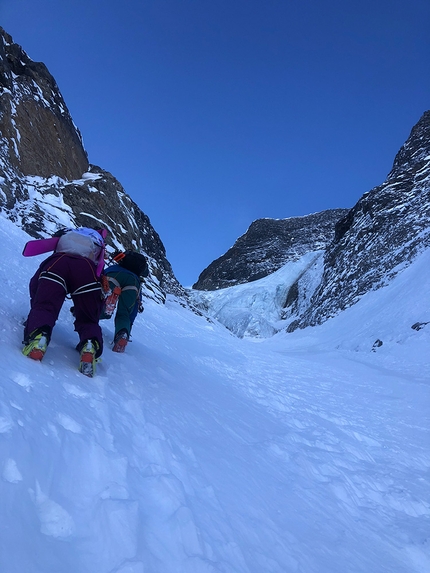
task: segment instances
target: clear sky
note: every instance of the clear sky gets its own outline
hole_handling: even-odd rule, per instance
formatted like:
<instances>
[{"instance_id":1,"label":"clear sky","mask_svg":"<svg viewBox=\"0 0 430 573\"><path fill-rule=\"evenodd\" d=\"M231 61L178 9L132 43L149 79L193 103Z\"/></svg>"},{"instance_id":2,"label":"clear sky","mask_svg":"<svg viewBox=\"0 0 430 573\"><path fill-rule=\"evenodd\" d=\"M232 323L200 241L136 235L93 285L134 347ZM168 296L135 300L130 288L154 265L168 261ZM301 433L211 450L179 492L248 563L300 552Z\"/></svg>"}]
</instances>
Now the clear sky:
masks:
<instances>
[{"instance_id":1,"label":"clear sky","mask_svg":"<svg viewBox=\"0 0 430 573\"><path fill-rule=\"evenodd\" d=\"M43 61L55 78L75 122L82 133L90 162L111 172L150 219L163 242L177 278L188 287L210 262L225 252L255 219L263 217L280 218L303 215L331 208L352 207L364 192L383 182L397 152L424 111L430 109L430 1L421 0L0 0L0 23L35 61Z\"/></svg>"}]
</instances>

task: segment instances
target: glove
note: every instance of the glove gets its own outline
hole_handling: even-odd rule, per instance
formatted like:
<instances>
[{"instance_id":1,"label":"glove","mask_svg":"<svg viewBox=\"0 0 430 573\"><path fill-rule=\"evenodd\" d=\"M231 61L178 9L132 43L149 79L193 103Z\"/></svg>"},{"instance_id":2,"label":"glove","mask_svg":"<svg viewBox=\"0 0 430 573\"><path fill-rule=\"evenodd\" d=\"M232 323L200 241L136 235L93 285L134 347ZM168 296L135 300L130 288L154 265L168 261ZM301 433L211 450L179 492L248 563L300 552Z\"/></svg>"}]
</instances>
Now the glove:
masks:
<instances>
[{"instance_id":1,"label":"glove","mask_svg":"<svg viewBox=\"0 0 430 573\"><path fill-rule=\"evenodd\" d=\"M138 308L138 313L142 313L144 311L144 307L142 303L140 301Z\"/></svg>"}]
</instances>

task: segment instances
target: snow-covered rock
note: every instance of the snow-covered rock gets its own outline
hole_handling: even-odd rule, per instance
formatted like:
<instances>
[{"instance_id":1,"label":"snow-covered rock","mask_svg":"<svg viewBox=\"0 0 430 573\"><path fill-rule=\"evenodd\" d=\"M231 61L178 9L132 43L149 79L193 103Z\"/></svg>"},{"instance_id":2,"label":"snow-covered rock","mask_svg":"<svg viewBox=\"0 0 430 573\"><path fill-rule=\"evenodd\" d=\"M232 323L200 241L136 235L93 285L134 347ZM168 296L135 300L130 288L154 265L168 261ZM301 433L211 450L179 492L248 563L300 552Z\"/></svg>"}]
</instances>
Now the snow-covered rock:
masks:
<instances>
[{"instance_id":1,"label":"snow-covered rock","mask_svg":"<svg viewBox=\"0 0 430 573\"><path fill-rule=\"evenodd\" d=\"M413 129L409 137L396 156L392 170L383 184L366 193L341 221L337 224L334 241L328 246L325 256L322 280L307 309L294 325L301 327L320 323L355 303L366 293L386 285L400 272L404 270L419 254L430 247L430 111L426 111Z\"/></svg>"},{"instance_id":2,"label":"snow-covered rock","mask_svg":"<svg viewBox=\"0 0 430 573\"><path fill-rule=\"evenodd\" d=\"M364 294L385 286L420 254L430 247L430 112L425 112L396 156L392 170L383 184L364 194L352 209L327 211L305 217L279 220L265 219L255 221L227 253L212 263L200 276L191 295L194 301L238 335L266 336L282 327L291 332L298 328L320 324L356 303ZM283 296L277 307L276 318L270 309L257 309L252 301L242 299L241 306L233 303L237 290L230 290L226 287L256 281L255 290L269 288L273 295L273 283ZM300 258L317 250L321 256L303 270L300 264ZM291 284L291 274L287 270L284 283L282 266L301 269ZM263 279L273 273L273 282ZM276 323L278 319L284 320L284 324ZM209 292L219 289L221 294Z\"/></svg>"},{"instance_id":3,"label":"snow-covered rock","mask_svg":"<svg viewBox=\"0 0 430 573\"><path fill-rule=\"evenodd\" d=\"M193 304L203 312L228 328L232 333L241 338L246 337L267 338L286 328L285 320L299 314L301 310L306 309L309 301L320 281L323 268L322 263L324 250L308 252L297 259L286 263L278 270L261 279L218 290L189 290L189 297ZM294 296L294 311L292 310L289 298L296 284L300 284L300 296Z\"/></svg>"},{"instance_id":4,"label":"snow-covered rock","mask_svg":"<svg viewBox=\"0 0 430 573\"><path fill-rule=\"evenodd\" d=\"M165 300L164 291L182 295L183 291L175 277L161 240L147 217L125 191L120 183L108 172L89 163L80 132L73 122L66 105L55 81L43 63L34 62L25 52L1 27L0 29L0 211L35 238L46 237L62 226L103 226L109 230L108 242L110 250L133 248L145 253L149 259L152 279L151 288L157 301Z\"/></svg>"},{"instance_id":5,"label":"snow-covered rock","mask_svg":"<svg viewBox=\"0 0 430 573\"><path fill-rule=\"evenodd\" d=\"M237 239L232 247L223 255L211 263L200 275L198 280L192 287L197 290L216 290L257 280L275 272L287 263L296 261L306 253L325 249L334 237L335 224L348 213L348 209L333 209L301 217L294 217L283 219L258 219L251 224L246 233Z\"/></svg>"}]
</instances>

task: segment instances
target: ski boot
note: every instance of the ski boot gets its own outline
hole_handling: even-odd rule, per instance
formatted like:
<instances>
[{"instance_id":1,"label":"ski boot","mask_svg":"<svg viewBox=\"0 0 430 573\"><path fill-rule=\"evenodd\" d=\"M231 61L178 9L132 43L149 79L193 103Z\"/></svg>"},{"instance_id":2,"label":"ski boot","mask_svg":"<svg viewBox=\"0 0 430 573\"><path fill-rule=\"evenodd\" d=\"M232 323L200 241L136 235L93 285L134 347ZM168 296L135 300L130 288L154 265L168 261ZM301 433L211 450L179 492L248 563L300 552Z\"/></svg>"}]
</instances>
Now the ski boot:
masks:
<instances>
[{"instance_id":1,"label":"ski boot","mask_svg":"<svg viewBox=\"0 0 430 573\"><path fill-rule=\"evenodd\" d=\"M79 371L88 377L93 377L95 374L97 360L96 356L99 346L96 340L86 340L82 345L80 351L80 358Z\"/></svg>"},{"instance_id":2,"label":"ski boot","mask_svg":"<svg viewBox=\"0 0 430 573\"><path fill-rule=\"evenodd\" d=\"M112 350L115 352L119 353L123 353L127 344L129 340L129 336L127 331L125 329L121 329L115 336Z\"/></svg>"},{"instance_id":3,"label":"ski boot","mask_svg":"<svg viewBox=\"0 0 430 573\"><path fill-rule=\"evenodd\" d=\"M40 329L36 329L29 335L27 340L23 341L25 345L22 351L22 354L32 359L40 362L43 358L47 349L50 340L50 336L48 332Z\"/></svg>"}]
</instances>

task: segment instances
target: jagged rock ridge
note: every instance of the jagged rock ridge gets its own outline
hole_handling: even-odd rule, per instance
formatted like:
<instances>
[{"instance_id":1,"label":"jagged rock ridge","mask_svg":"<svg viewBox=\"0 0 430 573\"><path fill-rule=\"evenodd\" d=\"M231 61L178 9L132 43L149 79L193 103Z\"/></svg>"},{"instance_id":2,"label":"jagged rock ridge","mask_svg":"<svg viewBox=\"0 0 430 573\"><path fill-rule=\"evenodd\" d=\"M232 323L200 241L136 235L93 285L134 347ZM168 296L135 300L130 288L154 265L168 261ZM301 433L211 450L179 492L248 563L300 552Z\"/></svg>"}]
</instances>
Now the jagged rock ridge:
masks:
<instances>
[{"instance_id":1,"label":"jagged rock ridge","mask_svg":"<svg viewBox=\"0 0 430 573\"><path fill-rule=\"evenodd\" d=\"M307 252L325 249L333 238L335 225L339 219L346 215L348 209L333 209L301 217L295 217L283 219L258 219L252 223L246 233L237 239L233 246L223 255L214 261L201 273L197 282L193 285L193 289L202 290L214 290L258 280L274 272L290 261L296 261Z\"/></svg>"},{"instance_id":2,"label":"jagged rock ridge","mask_svg":"<svg viewBox=\"0 0 430 573\"><path fill-rule=\"evenodd\" d=\"M287 262L296 260L307 252L325 250L325 256L303 273L289 289L283 314L290 330L320 323L356 302L363 294L386 284L430 244L430 112L425 112L396 156L392 170L383 184L366 193L350 211L334 210L298 218L280 220L262 219L255 221L229 251L205 270L195 285L195 289L218 289L259 279L274 272ZM147 217L125 192L121 185L110 173L89 164L79 131L74 124L55 81L43 64L33 62L5 31L0 28L0 210L34 237L46 236L62 225L80 225L101 224L109 228L111 249L135 247L149 255L155 288L182 295L184 291L175 278L161 241Z\"/></svg>"},{"instance_id":3,"label":"jagged rock ridge","mask_svg":"<svg viewBox=\"0 0 430 573\"><path fill-rule=\"evenodd\" d=\"M73 121L56 83L44 64L32 61L25 51L0 27L0 209L3 213L35 238L45 237L63 225L104 225L110 232L108 242L111 249L135 248L146 253L149 257L153 288L157 299L163 299L163 291L183 295L183 290L176 279L167 258L163 244L148 218L126 193L120 183L107 171L89 164L80 133Z\"/></svg>"},{"instance_id":4,"label":"jagged rock ridge","mask_svg":"<svg viewBox=\"0 0 430 573\"><path fill-rule=\"evenodd\" d=\"M422 250L430 247L430 111L426 111L412 130L409 137L396 156L392 169L384 183L365 194L349 212L336 226L334 240L326 251L322 279L305 312L289 325L289 330L321 323L354 303L367 292L384 286L399 272L411 263Z\"/></svg>"},{"instance_id":5,"label":"jagged rock ridge","mask_svg":"<svg viewBox=\"0 0 430 573\"><path fill-rule=\"evenodd\" d=\"M357 302L366 293L386 285L413 261L420 252L430 247L430 111L426 111L413 128L409 137L396 156L392 169L384 183L365 193L351 210L337 210L300 218L281 220L257 220L227 253L212 263L200 276L191 293L194 303L210 315L215 317L239 336L267 336L286 328L290 333L296 329L319 324ZM255 288L248 288L240 298L242 284L257 281ZM320 232L320 224L325 225L325 232ZM309 264L304 265L310 255Z\"/></svg>"},{"instance_id":6,"label":"jagged rock ridge","mask_svg":"<svg viewBox=\"0 0 430 573\"><path fill-rule=\"evenodd\" d=\"M65 180L77 179L88 170L88 158L82 144L81 134L74 124L66 105L55 81L44 64L32 61L21 47L13 42L12 38L0 27L0 64L1 112L0 119L1 141L1 157L7 159L10 168L23 175L37 175L46 179L54 174Z\"/></svg>"}]
</instances>

